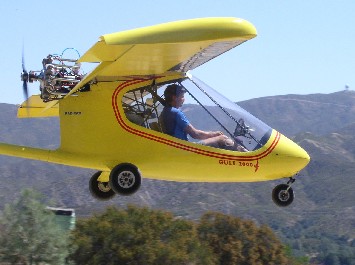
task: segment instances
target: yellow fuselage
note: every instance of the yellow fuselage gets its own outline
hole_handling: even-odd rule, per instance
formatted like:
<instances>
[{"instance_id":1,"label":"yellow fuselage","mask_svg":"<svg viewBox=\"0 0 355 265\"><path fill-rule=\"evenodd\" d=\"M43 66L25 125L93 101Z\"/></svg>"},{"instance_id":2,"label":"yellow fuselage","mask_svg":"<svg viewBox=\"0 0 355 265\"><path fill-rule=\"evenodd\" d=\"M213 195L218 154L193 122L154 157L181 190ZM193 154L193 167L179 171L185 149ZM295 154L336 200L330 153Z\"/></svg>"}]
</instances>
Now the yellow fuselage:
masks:
<instances>
[{"instance_id":1,"label":"yellow fuselage","mask_svg":"<svg viewBox=\"0 0 355 265\"><path fill-rule=\"evenodd\" d=\"M258 150L244 153L219 149L185 141L131 123L126 117L121 103L122 97L126 92L140 86L146 85L151 81L136 80L132 81L109 83L102 83L93 86L90 92L80 94L60 102L59 109L61 133L61 146L58 150L45 152L36 149L18 148L25 156L27 149L30 157L51 162L87 168L91 168L106 172L110 171L115 165L123 163L131 163L137 166L145 178L175 181L208 182L249 182L270 180L292 176L305 167L310 159L308 154L299 146L275 130L266 144ZM108 174L103 174L102 178L108 177ZM101 181L108 181L108 179L101 179Z\"/></svg>"}]
</instances>

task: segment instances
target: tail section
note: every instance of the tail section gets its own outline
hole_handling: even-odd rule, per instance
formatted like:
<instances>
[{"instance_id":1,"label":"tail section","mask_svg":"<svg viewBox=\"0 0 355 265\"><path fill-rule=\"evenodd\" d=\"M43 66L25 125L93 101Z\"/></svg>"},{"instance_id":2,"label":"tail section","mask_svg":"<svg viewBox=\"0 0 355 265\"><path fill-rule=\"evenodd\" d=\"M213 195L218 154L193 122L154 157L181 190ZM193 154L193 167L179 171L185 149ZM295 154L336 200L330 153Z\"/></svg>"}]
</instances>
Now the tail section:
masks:
<instances>
[{"instance_id":1,"label":"tail section","mask_svg":"<svg viewBox=\"0 0 355 265\"><path fill-rule=\"evenodd\" d=\"M28 99L24 102L22 103L18 109L17 117L20 118L29 118L50 117L54 117L59 116L59 106L53 104L57 102L57 101L50 102L44 103L42 99L41 99L39 95L33 95Z\"/></svg>"}]
</instances>

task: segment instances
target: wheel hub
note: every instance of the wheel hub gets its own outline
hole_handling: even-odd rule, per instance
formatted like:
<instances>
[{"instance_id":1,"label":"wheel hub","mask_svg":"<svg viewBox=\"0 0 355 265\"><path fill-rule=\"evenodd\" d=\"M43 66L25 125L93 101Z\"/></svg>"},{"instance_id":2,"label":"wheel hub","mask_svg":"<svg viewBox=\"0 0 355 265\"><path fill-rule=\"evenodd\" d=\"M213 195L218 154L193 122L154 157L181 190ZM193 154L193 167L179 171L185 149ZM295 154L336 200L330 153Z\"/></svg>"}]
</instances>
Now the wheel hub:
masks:
<instances>
[{"instance_id":1,"label":"wheel hub","mask_svg":"<svg viewBox=\"0 0 355 265\"><path fill-rule=\"evenodd\" d=\"M123 188L130 188L134 185L135 181L135 178L131 171L124 171L120 173L118 179L118 184Z\"/></svg>"},{"instance_id":2,"label":"wheel hub","mask_svg":"<svg viewBox=\"0 0 355 265\"><path fill-rule=\"evenodd\" d=\"M290 196L289 192L286 190L282 190L284 191L280 191L279 196L278 195L279 200L285 202L289 200Z\"/></svg>"},{"instance_id":3,"label":"wheel hub","mask_svg":"<svg viewBox=\"0 0 355 265\"><path fill-rule=\"evenodd\" d=\"M103 192L108 192L112 189L111 188L108 183L98 182L98 189Z\"/></svg>"}]
</instances>

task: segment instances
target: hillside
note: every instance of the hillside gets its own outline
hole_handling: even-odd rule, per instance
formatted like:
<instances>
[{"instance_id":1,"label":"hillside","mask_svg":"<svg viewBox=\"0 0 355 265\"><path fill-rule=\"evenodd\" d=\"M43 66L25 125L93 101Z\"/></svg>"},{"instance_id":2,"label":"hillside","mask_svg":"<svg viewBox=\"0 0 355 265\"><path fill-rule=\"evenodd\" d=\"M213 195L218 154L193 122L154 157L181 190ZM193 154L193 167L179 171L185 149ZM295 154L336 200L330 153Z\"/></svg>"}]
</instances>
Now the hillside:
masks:
<instances>
[{"instance_id":1,"label":"hillside","mask_svg":"<svg viewBox=\"0 0 355 265\"><path fill-rule=\"evenodd\" d=\"M240 102L238 104L277 130L288 136L292 136L302 132L310 132L318 135L322 135L337 131L342 128L344 128L350 124L355 122L355 91L341 91L336 93L328 94L296 95L290 95L260 98L246 101Z\"/></svg>"},{"instance_id":2,"label":"hillside","mask_svg":"<svg viewBox=\"0 0 355 265\"><path fill-rule=\"evenodd\" d=\"M289 208L277 208L271 200L271 191L274 186L285 181L258 183L211 184L207 183L180 183L156 181L144 179L140 190L131 197L117 197L109 202L100 202L91 197L88 188L88 181L94 171L0 156L0 175L1 179L0 190L0 208L15 198L24 187L31 187L45 194L49 204L66 207L75 208L79 216L87 216L97 211L101 211L108 205L124 205L128 203L149 206L153 208L169 210L180 216L196 219L207 210L218 211L267 224L273 228L288 241L296 252L309 254L320 250L312 246L321 237L331 238L345 244L351 243L355 237L355 194L353 190L355 183L354 173L355 169L355 91L345 91L326 95L322 94L300 96L293 95L269 97L250 100L238 103L244 108L274 128L292 138L308 151L312 158L310 165L301 174L294 185L296 196L294 203ZM57 118L39 119L16 119L16 105L0 104L0 142L55 148L59 145L59 123Z\"/></svg>"}]
</instances>

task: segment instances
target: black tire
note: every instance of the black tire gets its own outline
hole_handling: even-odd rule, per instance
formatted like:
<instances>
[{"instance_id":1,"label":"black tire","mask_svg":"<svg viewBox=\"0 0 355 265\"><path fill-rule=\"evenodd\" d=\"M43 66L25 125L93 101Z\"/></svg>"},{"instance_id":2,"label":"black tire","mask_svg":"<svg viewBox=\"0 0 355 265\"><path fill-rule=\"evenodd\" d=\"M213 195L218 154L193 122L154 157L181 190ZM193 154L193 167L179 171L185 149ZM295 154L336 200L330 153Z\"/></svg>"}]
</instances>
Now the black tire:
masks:
<instances>
[{"instance_id":1,"label":"black tire","mask_svg":"<svg viewBox=\"0 0 355 265\"><path fill-rule=\"evenodd\" d=\"M275 204L281 207L285 207L290 205L293 201L294 199L294 194L293 189L286 184L280 184L275 187L272 192L272 198Z\"/></svg>"},{"instance_id":2,"label":"black tire","mask_svg":"<svg viewBox=\"0 0 355 265\"><path fill-rule=\"evenodd\" d=\"M102 182L98 181L98 179L102 172L100 171L98 172L97 172L90 178L89 185L89 189L92 196L97 199L100 200L104 201L109 200L115 196L116 195L107 182Z\"/></svg>"},{"instance_id":3,"label":"black tire","mask_svg":"<svg viewBox=\"0 0 355 265\"><path fill-rule=\"evenodd\" d=\"M110 174L109 183L112 189L118 194L126 196L130 195L134 193L140 188L141 182L141 175L137 167L131 164L120 164L115 167L112 170Z\"/></svg>"}]
</instances>

